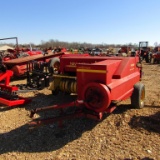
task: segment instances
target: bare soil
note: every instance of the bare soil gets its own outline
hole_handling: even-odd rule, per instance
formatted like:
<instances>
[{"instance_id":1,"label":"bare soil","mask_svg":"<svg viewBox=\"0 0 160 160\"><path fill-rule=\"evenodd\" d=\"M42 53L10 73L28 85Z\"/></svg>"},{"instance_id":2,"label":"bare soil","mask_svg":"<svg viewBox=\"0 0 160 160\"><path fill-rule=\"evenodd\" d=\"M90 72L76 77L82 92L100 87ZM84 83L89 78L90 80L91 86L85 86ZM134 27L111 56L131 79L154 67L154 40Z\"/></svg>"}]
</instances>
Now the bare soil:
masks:
<instances>
[{"instance_id":1,"label":"bare soil","mask_svg":"<svg viewBox=\"0 0 160 160\"><path fill-rule=\"evenodd\" d=\"M32 102L23 106L15 108L9 108L2 105L0 107L0 160L72 160L111 160L124 160L128 159L139 160L160 160L160 65L156 64L152 65L144 63L143 66L143 76L142 81L145 85L146 93L145 107L142 109L137 109L131 108L130 100L123 101L112 114L108 115L100 122L83 118L72 119L64 122L63 128L59 128L57 124L52 124L40 127L30 131L28 124L31 120L29 116L30 110L34 108L48 106L59 103L63 103L77 98L73 96L61 95L55 96L51 95L51 91L47 89L25 93L21 93L20 96L32 98ZM10 84L16 84L25 83L25 80L16 80ZM48 116L47 112L36 116L44 117ZM56 111L50 114L56 115Z\"/></svg>"}]
</instances>

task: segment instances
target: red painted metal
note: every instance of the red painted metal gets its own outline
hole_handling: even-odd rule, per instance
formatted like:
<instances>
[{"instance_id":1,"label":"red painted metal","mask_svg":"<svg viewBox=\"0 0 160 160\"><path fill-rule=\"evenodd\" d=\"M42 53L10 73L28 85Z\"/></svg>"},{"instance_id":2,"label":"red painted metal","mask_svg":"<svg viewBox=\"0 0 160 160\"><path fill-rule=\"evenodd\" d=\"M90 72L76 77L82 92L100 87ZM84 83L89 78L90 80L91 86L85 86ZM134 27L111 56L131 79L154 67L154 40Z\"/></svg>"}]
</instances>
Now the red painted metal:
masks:
<instances>
[{"instance_id":1,"label":"red painted metal","mask_svg":"<svg viewBox=\"0 0 160 160\"><path fill-rule=\"evenodd\" d=\"M139 61L139 57L101 57L97 56L93 57L89 56L70 56L62 56L60 59L60 73L59 77L63 82L58 84L64 84L59 88L63 90L67 88L62 86L69 85L73 85L71 78L72 77L76 78L77 90L76 88L77 94L77 102L80 102L82 108L80 112L71 115L71 117L78 116L86 115L89 111L88 117L98 117L95 119L101 119L104 113L111 113L116 107L116 103L131 97L133 90L135 84L140 81L141 72L141 68L137 64ZM74 105L78 108L80 104L74 102L71 104L65 104L56 106L56 109L69 107ZM39 120L33 124L51 123L51 121L43 120ZM56 116L53 121L53 122L69 118L64 115L56 119ZM34 114L39 112L42 109L34 110ZM51 109L55 109L55 105L49 108ZM58 78L58 75L56 75L55 80ZM47 108L42 111L48 110ZM63 79L63 75L66 75Z\"/></svg>"},{"instance_id":2,"label":"red painted metal","mask_svg":"<svg viewBox=\"0 0 160 160\"><path fill-rule=\"evenodd\" d=\"M4 98L1 98L0 96L0 103L9 107L13 107L26 104L30 102L31 102L31 100L27 98L21 97L19 96L17 100L8 100Z\"/></svg>"},{"instance_id":3,"label":"red painted metal","mask_svg":"<svg viewBox=\"0 0 160 160\"><path fill-rule=\"evenodd\" d=\"M11 76L13 76L13 72L9 70L5 71L7 72L1 72L0 75L0 81L5 80L5 84L4 82L5 86L8 86L10 81Z\"/></svg>"},{"instance_id":4,"label":"red painted metal","mask_svg":"<svg viewBox=\"0 0 160 160\"><path fill-rule=\"evenodd\" d=\"M39 108L32 110L30 116L32 119L35 113L45 112L43 111L48 111L52 110L61 109L61 114L58 116L41 120L42 119L35 119L35 120L30 122L29 125L30 125L30 129L43 125L51 123L58 122L60 126L62 125L62 121L65 120L67 120L75 118L84 117L96 120L101 120L103 115L103 113L102 112L96 113L86 109L85 111L84 108L84 102L82 101L77 101L79 100L72 102L64 104L49 106L50 107ZM67 114L63 113L63 109L67 108L68 107L75 107L76 109L74 113Z\"/></svg>"},{"instance_id":5,"label":"red painted metal","mask_svg":"<svg viewBox=\"0 0 160 160\"><path fill-rule=\"evenodd\" d=\"M16 106L18 105L22 105L27 103L30 102L30 99L21 97L20 96L16 96L16 98L13 98L11 97L15 96L16 91L18 91L18 87L14 86L10 86L9 84L11 76L13 76L13 72L9 70L5 71L7 72L1 73L0 74L0 81L4 80L4 82L1 82L0 85L0 103L4 105L6 105L10 107Z\"/></svg>"},{"instance_id":6,"label":"red painted metal","mask_svg":"<svg viewBox=\"0 0 160 160\"><path fill-rule=\"evenodd\" d=\"M91 82L92 83L88 83L84 88L82 93L83 97L82 98L84 101L84 103L87 108L92 110L96 112L102 112L106 111L106 107L107 109L111 102L111 95L109 90L107 86L103 84L99 83Z\"/></svg>"}]
</instances>

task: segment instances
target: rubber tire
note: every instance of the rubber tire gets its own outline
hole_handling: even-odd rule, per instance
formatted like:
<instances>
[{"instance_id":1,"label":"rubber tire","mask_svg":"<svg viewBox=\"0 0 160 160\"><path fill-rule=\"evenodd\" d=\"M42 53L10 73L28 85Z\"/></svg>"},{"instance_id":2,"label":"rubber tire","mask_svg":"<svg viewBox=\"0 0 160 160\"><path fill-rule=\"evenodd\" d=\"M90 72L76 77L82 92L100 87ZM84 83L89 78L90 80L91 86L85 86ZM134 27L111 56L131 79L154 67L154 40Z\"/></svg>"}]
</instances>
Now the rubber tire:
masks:
<instances>
[{"instance_id":1,"label":"rubber tire","mask_svg":"<svg viewBox=\"0 0 160 160\"><path fill-rule=\"evenodd\" d=\"M58 72L60 71L56 72L54 70L54 66L57 62L58 63L60 68L60 59L57 57L54 58L52 58L49 62L49 66L48 67L49 73L54 74L60 73Z\"/></svg>"},{"instance_id":2,"label":"rubber tire","mask_svg":"<svg viewBox=\"0 0 160 160\"><path fill-rule=\"evenodd\" d=\"M145 88L144 84L140 83L137 83L134 85L134 89L131 97L131 105L135 108L140 109L144 107L145 92Z\"/></svg>"}]
</instances>

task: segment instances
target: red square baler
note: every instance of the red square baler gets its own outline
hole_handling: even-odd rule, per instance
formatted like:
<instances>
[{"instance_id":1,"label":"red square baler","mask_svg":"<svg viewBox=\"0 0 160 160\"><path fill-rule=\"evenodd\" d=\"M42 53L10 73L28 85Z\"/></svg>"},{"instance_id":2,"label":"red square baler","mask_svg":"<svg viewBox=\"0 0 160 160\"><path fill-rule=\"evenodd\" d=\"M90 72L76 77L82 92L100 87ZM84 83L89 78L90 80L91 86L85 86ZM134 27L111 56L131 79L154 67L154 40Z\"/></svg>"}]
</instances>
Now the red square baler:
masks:
<instances>
[{"instance_id":1,"label":"red square baler","mask_svg":"<svg viewBox=\"0 0 160 160\"><path fill-rule=\"evenodd\" d=\"M129 98L131 98L131 105L136 108L141 108L144 106L145 92L145 88L144 84L140 83L142 70L142 66L139 62L139 57L109 57L74 55L75 56L69 55L60 57L60 65L59 74L53 76L53 81L50 86L53 94L60 92L71 93L77 94L77 100L66 104L54 105L49 107L39 108L31 111L31 118L36 113L48 110L61 109L68 107L74 107L78 110L69 115L64 113L63 116L57 116L53 118L42 120L34 119L31 124L36 125L49 123L57 121L61 121L64 119L83 116L97 119L101 119L104 113L109 113L113 111L116 107L119 102Z\"/></svg>"}]
</instances>

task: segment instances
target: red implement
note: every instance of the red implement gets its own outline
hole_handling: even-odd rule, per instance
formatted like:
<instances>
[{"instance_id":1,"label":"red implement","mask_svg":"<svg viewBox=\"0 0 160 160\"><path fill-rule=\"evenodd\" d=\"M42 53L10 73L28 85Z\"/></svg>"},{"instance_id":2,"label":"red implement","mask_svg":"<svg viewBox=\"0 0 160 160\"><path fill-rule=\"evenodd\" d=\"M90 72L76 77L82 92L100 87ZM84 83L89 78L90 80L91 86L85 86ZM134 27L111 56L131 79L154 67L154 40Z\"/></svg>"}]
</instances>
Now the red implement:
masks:
<instances>
[{"instance_id":1,"label":"red implement","mask_svg":"<svg viewBox=\"0 0 160 160\"><path fill-rule=\"evenodd\" d=\"M6 105L10 107L20 105L22 105L26 103L30 102L30 100L26 98L21 97L17 95L18 88L15 86L11 86L9 85L10 79L10 78L13 74L13 72L9 70L5 71L7 72L0 73L0 82L1 80L0 87L0 103L4 105Z\"/></svg>"},{"instance_id":2,"label":"red implement","mask_svg":"<svg viewBox=\"0 0 160 160\"><path fill-rule=\"evenodd\" d=\"M33 120L32 124L36 125L45 124L57 121L61 121L69 117L74 118L78 116L84 116L96 119L102 119L103 113L111 113L121 101L131 98L131 105L136 108L142 108L144 105L145 92L145 88L143 84L139 83L141 78L141 66L139 63L139 57L104 57L94 56L96 57L88 56L73 56L69 55L67 56L62 56L60 59L60 65L59 74L53 75L54 79L50 87L53 94L57 93L58 91L65 92L77 94L77 101L69 104L55 105L48 108L48 107L42 109L40 108L35 110L31 112L32 116L36 113L56 109L62 109L75 106L79 110L74 113L70 115L60 114L62 115L56 117L43 120Z\"/></svg>"}]
</instances>

